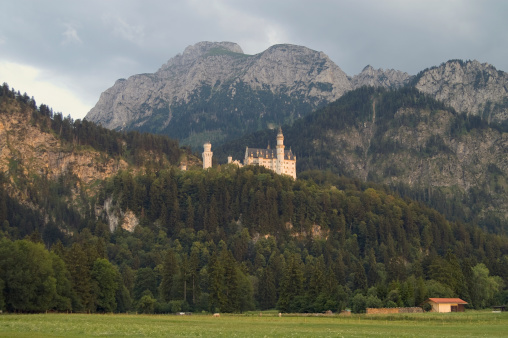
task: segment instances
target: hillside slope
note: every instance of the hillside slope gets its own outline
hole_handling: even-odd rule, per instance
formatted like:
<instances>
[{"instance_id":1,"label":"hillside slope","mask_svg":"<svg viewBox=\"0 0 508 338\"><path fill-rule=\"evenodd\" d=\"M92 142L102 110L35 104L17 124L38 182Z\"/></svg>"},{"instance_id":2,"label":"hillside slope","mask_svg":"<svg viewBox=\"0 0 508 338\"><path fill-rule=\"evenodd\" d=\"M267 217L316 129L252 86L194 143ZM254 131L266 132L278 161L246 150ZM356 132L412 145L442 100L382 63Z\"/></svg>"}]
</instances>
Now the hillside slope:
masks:
<instances>
[{"instance_id":1,"label":"hillside slope","mask_svg":"<svg viewBox=\"0 0 508 338\"><path fill-rule=\"evenodd\" d=\"M90 122L63 118L61 113L54 113L45 105L36 106L35 101L29 98L27 94L21 95L4 84L0 89L0 182L6 198L12 199L12 204L29 210L16 217L20 235L26 235L35 230L42 231L49 224L64 231L71 232L82 226L80 222L85 215L93 213L89 199L98 194L100 183L122 171L137 173L177 166L184 160L190 167L200 163L188 150L179 148L178 142L165 137L134 132L120 133L97 126ZM23 214L40 213L40 220L36 222L21 221Z\"/></svg>"},{"instance_id":2,"label":"hillside slope","mask_svg":"<svg viewBox=\"0 0 508 338\"><path fill-rule=\"evenodd\" d=\"M493 124L489 125L479 117L461 114L415 89L407 88L394 91L387 91L383 89L361 88L347 94L337 101L284 129L285 142L297 156L297 171L310 169L331 170L338 173L391 186L407 196L423 200L449 216L464 220L482 219L490 229L503 227L508 216L508 199L506 193L508 189L508 134L506 128ZM226 145L215 152L221 159L230 154L241 158L246 145L253 147L262 146L274 138L273 132L267 131L249 136Z\"/></svg>"}]
</instances>

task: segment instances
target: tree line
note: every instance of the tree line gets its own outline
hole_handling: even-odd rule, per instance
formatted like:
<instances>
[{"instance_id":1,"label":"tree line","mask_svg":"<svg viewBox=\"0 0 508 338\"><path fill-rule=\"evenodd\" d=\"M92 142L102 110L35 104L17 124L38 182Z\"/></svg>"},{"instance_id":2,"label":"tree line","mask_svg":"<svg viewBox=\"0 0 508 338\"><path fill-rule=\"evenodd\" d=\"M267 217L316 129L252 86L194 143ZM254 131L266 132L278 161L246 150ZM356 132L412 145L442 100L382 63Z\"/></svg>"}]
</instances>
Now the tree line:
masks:
<instances>
[{"instance_id":1,"label":"tree line","mask_svg":"<svg viewBox=\"0 0 508 338\"><path fill-rule=\"evenodd\" d=\"M32 124L36 125L44 132L50 132L54 134L62 141L75 147L86 146L105 153L112 157L121 157L137 165L144 165L147 161L147 153L159 158L164 157L172 164L176 164L179 160L182 150L190 154L190 150L180 149L178 141L165 136L136 132L138 131L120 132L107 129L86 120L75 120L69 115L65 117L59 112L53 112L53 109L42 103L38 108L33 97L29 97L26 93L22 94L18 91L9 88L9 84L5 83L0 88L0 103L4 103L4 109L0 110L1 114L9 114L9 109L5 108L15 100L26 113ZM153 164L158 164L152 160Z\"/></svg>"},{"instance_id":2,"label":"tree line","mask_svg":"<svg viewBox=\"0 0 508 338\"><path fill-rule=\"evenodd\" d=\"M3 232L0 275L4 307L8 311L33 312L53 309L58 311L167 313L181 311L240 312L253 309L278 309L285 312L306 312L339 311L348 308L360 313L367 307L419 306L428 297L461 297L476 309L507 301L506 281L508 277L508 239L504 236L487 233L476 226L446 220L442 215L418 202L402 199L382 187L318 171L303 173L297 182L259 167L222 166L211 170L183 172L172 169L141 176L123 172L107 181L93 205L100 206L108 199L115 206L101 215L87 219L86 226L72 236L44 239L36 232L20 241ZM140 222L131 234L119 225L112 233L106 221L113 211L119 217L131 210ZM17 287L51 291L52 298L19 301ZM37 279L33 272L35 266L48 266ZM27 247L36 253L26 255ZM27 294L40 295L27 289Z\"/></svg>"},{"instance_id":3,"label":"tree line","mask_svg":"<svg viewBox=\"0 0 508 338\"><path fill-rule=\"evenodd\" d=\"M66 311L89 312L127 312L164 313L181 311L240 312L247 310L276 308L285 312L305 312L338 311L348 308L360 313L367 307L396 306L418 306L427 297L461 297L476 309L507 302L508 240L505 235L486 232L477 226L456 220L450 221L437 211L409 198L402 198L386 187L349 178L327 171L316 170L301 172L297 182L260 167L238 168L232 165L222 165L206 171L198 170L183 171L155 163L141 172L122 171L96 186L93 194L78 193L79 178L69 173L54 181L36 175L29 180L12 162L7 178L0 179L0 305L3 310L15 312ZM52 132L76 146L91 146L86 135L100 135L102 128L90 129L77 136L76 120L65 122L53 116L25 95L19 95L4 85L0 99L0 105L12 104L13 99L35 116L32 122ZM30 203L19 203L7 194L10 179L15 179L17 186L25 191ZM122 156L128 158L137 149L126 147L128 134L112 132L121 142ZM122 222L127 215L138 223L132 232L122 229ZM359 103L351 98L351 109L358 109L371 103ZM364 89L359 92L368 96L372 89ZM147 136L144 142L157 139Z\"/></svg>"}]
</instances>

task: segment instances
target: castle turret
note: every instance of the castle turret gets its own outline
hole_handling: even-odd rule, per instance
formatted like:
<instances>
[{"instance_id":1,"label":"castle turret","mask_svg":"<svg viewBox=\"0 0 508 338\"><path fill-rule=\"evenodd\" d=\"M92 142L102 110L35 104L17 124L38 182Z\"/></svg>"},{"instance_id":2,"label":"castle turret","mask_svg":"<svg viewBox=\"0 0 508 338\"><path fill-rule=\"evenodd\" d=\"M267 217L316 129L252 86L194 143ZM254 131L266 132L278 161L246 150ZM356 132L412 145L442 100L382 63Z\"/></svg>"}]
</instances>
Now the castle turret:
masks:
<instances>
[{"instance_id":1,"label":"castle turret","mask_svg":"<svg viewBox=\"0 0 508 338\"><path fill-rule=\"evenodd\" d=\"M284 161L284 147L285 149L284 142L284 138L281 127L280 126L278 131L277 138L277 142L276 151L277 155L276 172L277 174L281 174L283 173Z\"/></svg>"},{"instance_id":2,"label":"castle turret","mask_svg":"<svg viewBox=\"0 0 508 338\"><path fill-rule=\"evenodd\" d=\"M204 152L202 153L203 163L203 169L206 169L212 167L212 161L213 153L211 150L211 144L210 142L206 142L204 145Z\"/></svg>"}]
</instances>

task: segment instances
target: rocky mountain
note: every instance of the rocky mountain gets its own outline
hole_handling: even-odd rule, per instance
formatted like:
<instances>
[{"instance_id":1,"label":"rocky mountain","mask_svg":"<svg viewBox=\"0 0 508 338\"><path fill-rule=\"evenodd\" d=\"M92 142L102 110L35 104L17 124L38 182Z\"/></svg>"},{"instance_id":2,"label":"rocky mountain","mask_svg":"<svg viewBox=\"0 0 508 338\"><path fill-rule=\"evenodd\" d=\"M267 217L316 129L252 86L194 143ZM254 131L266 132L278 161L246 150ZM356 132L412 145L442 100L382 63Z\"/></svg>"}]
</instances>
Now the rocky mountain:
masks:
<instances>
[{"instance_id":1,"label":"rocky mountain","mask_svg":"<svg viewBox=\"0 0 508 338\"><path fill-rule=\"evenodd\" d=\"M490 65L472 61L451 60L439 66L424 70L416 76L392 69L384 70L367 66L357 75L349 77L323 53L300 46L290 45L276 45L257 55L246 55L237 44L229 42L200 42L185 49L183 53L172 58L155 73L134 75L127 79L121 79L102 94L95 107L87 114L86 119L116 130L137 130L168 135L192 146L199 147L206 141L211 141L216 145L254 131L290 123L339 98L348 91L365 86L383 87L393 89L409 85L454 108L459 112L480 116L489 122L504 123L508 116L508 75Z\"/></svg>"},{"instance_id":2,"label":"rocky mountain","mask_svg":"<svg viewBox=\"0 0 508 338\"><path fill-rule=\"evenodd\" d=\"M476 221L491 229L508 231L505 225L508 218L508 128L495 124L490 125L479 117L457 112L443 103L410 87L388 91L382 88L363 87L348 93L332 104L295 122L293 126L284 127L285 144L291 147L297 158L297 171L314 169L328 170L351 177L387 185L398 191L405 196L423 201L452 218L464 221ZM215 150L217 157L230 154L241 158L245 146L262 146L274 138L273 130L250 135Z\"/></svg>"},{"instance_id":3,"label":"rocky mountain","mask_svg":"<svg viewBox=\"0 0 508 338\"><path fill-rule=\"evenodd\" d=\"M70 147L56 135L48 131L43 131L39 125L26 122L32 120L32 109L15 100L0 100L0 172L6 173L13 183L21 176L28 178L34 175L55 179L65 174L71 174L75 176L85 185L110 176L120 170L128 168L128 164L123 159L116 159L107 156L103 153L91 148Z\"/></svg>"},{"instance_id":4,"label":"rocky mountain","mask_svg":"<svg viewBox=\"0 0 508 338\"><path fill-rule=\"evenodd\" d=\"M276 45L257 55L245 55L237 44L226 42L202 42L185 49L183 53L174 57L153 74L141 74L117 81L114 86L105 91L96 105L85 118L111 129L134 129L170 135L190 144L202 144L203 140L219 141L233 137L238 137L248 132L290 122L336 99L352 88L347 75L323 53L299 46L289 45Z\"/></svg>"},{"instance_id":5,"label":"rocky mountain","mask_svg":"<svg viewBox=\"0 0 508 338\"><path fill-rule=\"evenodd\" d=\"M481 63L475 60L466 62L459 60L451 60L439 66L424 70L414 78L414 86L419 90L441 101L454 108L459 112L464 112L471 115L477 115L485 119L489 122L503 123L508 120L508 74L486 63Z\"/></svg>"},{"instance_id":6,"label":"rocky mountain","mask_svg":"<svg viewBox=\"0 0 508 338\"><path fill-rule=\"evenodd\" d=\"M391 69L386 70L380 69L375 69L369 65L363 69L361 73L354 76L351 80L351 84L354 89L359 88L363 86L382 87L387 88L398 88L408 84L413 77L407 73Z\"/></svg>"}]
</instances>

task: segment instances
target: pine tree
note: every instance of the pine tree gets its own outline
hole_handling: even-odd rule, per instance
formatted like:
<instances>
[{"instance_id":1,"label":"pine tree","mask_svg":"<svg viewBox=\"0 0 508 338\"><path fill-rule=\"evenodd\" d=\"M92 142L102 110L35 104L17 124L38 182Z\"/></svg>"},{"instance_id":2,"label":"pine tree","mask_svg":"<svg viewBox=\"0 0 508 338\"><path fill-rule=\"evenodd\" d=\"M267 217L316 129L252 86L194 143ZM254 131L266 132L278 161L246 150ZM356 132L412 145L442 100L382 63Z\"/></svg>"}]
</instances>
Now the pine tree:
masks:
<instances>
[{"instance_id":1,"label":"pine tree","mask_svg":"<svg viewBox=\"0 0 508 338\"><path fill-rule=\"evenodd\" d=\"M218 257L216 252L214 252L210 259L208 272L209 276L209 300L210 312L216 312L225 311L220 307L225 303L224 284L224 269Z\"/></svg>"},{"instance_id":2,"label":"pine tree","mask_svg":"<svg viewBox=\"0 0 508 338\"><path fill-rule=\"evenodd\" d=\"M177 256L174 251L170 247L167 251L164 259L162 271L162 280L159 287L159 293L162 299L167 302L173 299L174 291L174 283L179 274L180 267Z\"/></svg>"},{"instance_id":3,"label":"pine tree","mask_svg":"<svg viewBox=\"0 0 508 338\"><path fill-rule=\"evenodd\" d=\"M278 309L283 312L291 312L295 310L295 306L294 301L297 296L302 296L304 275L303 274L302 263L299 255L293 254L288 259L282 278L277 306Z\"/></svg>"},{"instance_id":4,"label":"pine tree","mask_svg":"<svg viewBox=\"0 0 508 338\"><path fill-rule=\"evenodd\" d=\"M273 309L276 305L276 288L275 283L274 276L270 268L264 268L259 280L258 291L258 296L257 298L259 303L262 310Z\"/></svg>"},{"instance_id":5,"label":"pine tree","mask_svg":"<svg viewBox=\"0 0 508 338\"><path fill-rule=\"evenodd\" d=\"M73 291L76 295L76 300L72 307L77 311L92 311L94 308L95 298L95 294L93 293L93 289L90 270L89 260L82 246L78 243L74 243L68 250L65 259L66 264L71 276L71 282Z\"/></svg>"}]
</instances>

